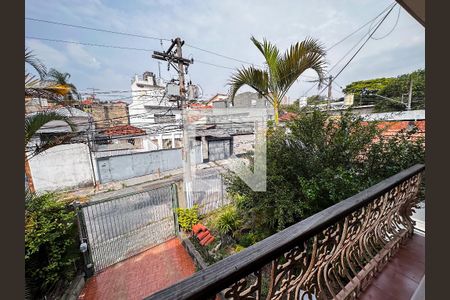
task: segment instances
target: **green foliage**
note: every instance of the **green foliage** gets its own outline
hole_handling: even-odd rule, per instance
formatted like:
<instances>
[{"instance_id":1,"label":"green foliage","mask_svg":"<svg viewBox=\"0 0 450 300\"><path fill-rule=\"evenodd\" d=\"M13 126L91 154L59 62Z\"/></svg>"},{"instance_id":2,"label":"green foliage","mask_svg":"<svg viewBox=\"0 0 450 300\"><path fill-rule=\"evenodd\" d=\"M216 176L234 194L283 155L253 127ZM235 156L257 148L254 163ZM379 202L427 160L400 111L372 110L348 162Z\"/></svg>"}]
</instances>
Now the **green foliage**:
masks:
<instances>
[{"instance_id":1,"label":"green foliage","mask_svg":"<svg viewBox=\"0 0 450 300\"><path fill-rule=\"evenodd\" d=\"M239 235L238 238L238 244L244 247L248 247L252 245L257 242L257 238L256 238L255 234L250 232L251 233L244 233Z\"/></svg>"},{"instance_id":2,"label":"green foliage","mask_svg":"<svg viewBox=\"0 0 450 300\"><path fill-rule=\"evenodd\" d=\"M221 235L225 235L234 236L236 231L239 228L240 224L239 216L237 214L236 207L232 205L228 205L230 206L222 207L221 211L217 217L214 227L218 230Z\"/></svg>"},{"instance_id":3,"label":"green foliage","mask_svg":"<svg viewBox=\"0 0 450 300\"><path fill-rule=\"evenodd\" d=\"M198 207L199 206L195 205L191 208L177 208L176 211L178 218L178 222L181 228L186 231L191 231L193 226L199 222L199 218Z\"/></svg>"},{"instance_id":4,"label":"green foliage","mask_svg":"<svg viewBox=\"0 0 450 300\"><path fill-rule=\"evenodd\" d=\"M306 99L308 105L315 105L327 103L326 97L324 96L318 95L314 95L309 97Z\"/></svg>"},{"instance_id":5,"label":"green foliage","mask_svg":"<svg viewBox=\"0 0 450 300\"><path fill-rule=\"evenodd\" d=\"M255 240L251 241L243 235L236 238L242 246L247 246L314 214L357 193L362 190L416 163L423 162L424 146L420 141L414 141L409 134L400 134L392 140L383 137L375 122L364 123L361 118L345 113L341 117L333 119L318 110L308 114L302 113L299 118L287 124L288 131L282 128L276 128L267 136L267 192L254 192L239 178L231 174L225 178L228 185L228 191L234 195L240 195L241 201L236 202L237 213L242 220L241 232L250 232Z\"/></svg>"},{"instance_id":6,"label":"green foliage","mask_svg":"<svg viewBox=\"0 0 450 300\"><path fill-rule=\"evenodd\" d=\"M281 106L281 110L287 112L296 113L300 113L299 101L297 100L295 100L292 104L282 105Z\"/></svg>"},{"instance_id":7,"label":"green foliage","mask_svg":"<svg viewBox=\"0 0 450 300\"><path fill-rule=\"evenodd\" d=\"M77 245L78 235L76 224L75 212L68 209L65 203L58 201L57 195L52 193L38 195L28 195L26 200L25 223L25 254L26 276L27 280L32 288L32 295L43 295L49 291L54 285L60 281L70 281L73 277L76 271L75 266L80 257Z\"/></svg>"},{"instance_id":8,"label":"green foliage","mask_svg":"<svg viewBox=\"0 0 450 300\"><path fill-rule=\"evenodd\" d=\"M374 79L364 80L353 82L346 86L343 90L344 93L348 94L352 94L359 95L364 88L375 91L378 93L388 86L390 84L396 80L393 78L376 78Z\"/></svg>"},{"instance_id":9,"label":"green foliage","mask_svg":"<svg viewBox=\"0 0 450 300\"><path fill-rule=\"evenodd\" d=\"M278 114L281 102L293 84L303 72L309 69L314 70L319 77L319 83L323 83L325 74L326 61L325 60L326 51L323 45L316 40L311 38L307 38L301 42L291 45L283 54L276 45L270 42L265 39L261 42L252 37L251 40L264 57L267 68L257 68L253 66L243 67L237 70L231 77L229 82L230 88L230 96L233 100L237 92L242 86L247 85L254 89L260 95L265 97L273 106L275 111L274 120L276 127L278 124Z\"/></svg>"},{"instance_id":10,"label":"green foliage","mask_svg":"<svg viewBox=\"0 0 450 300\"><path fill-rule=\"evenodd\" d=\"M245 249L245 247L239 244L237 244L234 249L234 250L236 253L241 251Z\"/></svg>"},{"instance_id":11,"label":"green foliage","mask_svg":"<svg viewBox=\"0 0 450 300\"><path fill-rule=\"evenodd\" d=\"M354 94L354 100L356 104L375 104L375 111L379 112L396 111L405 110L405 105L400 104L403 94L403 102L406 103L409 91L410 83L411 78L413 82L412 97L412 101L411 105L412 109L425 109L425 70L420 69L411 73L398 76L394 78L377 78L368 80L356 81L351 83L344 88L343 92L347 94ZM364 88L373 91L377 94L395 100L395 101L388 100L377 96L361 96L361 92Z\"/></svg>"}]
</instances>

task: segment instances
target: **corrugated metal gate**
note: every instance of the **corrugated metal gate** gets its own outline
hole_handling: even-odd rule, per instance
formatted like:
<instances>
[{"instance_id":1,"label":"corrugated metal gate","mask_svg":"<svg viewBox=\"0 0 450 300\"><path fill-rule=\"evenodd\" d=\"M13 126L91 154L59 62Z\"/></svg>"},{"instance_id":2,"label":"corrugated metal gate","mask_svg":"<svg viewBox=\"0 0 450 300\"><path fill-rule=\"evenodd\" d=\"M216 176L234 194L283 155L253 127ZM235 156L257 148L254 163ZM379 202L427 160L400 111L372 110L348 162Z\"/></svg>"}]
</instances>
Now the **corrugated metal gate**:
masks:
<instances>
[{"instance_id":1,"label":"corrugated metal gate","mask_svg":"<svg viewBox=\"0 0 450 300\"><path fill-rule=\"evenodd\" d=\"M98 272L111 265L130 257L167 240L176 235L177 227L174 209L177 205L175 184L155 189L141 192L137 192L97 201L83 203L76 206L82 240L88 243L88 250L85 256L93 266L94 272Z\"/></svg>"},{"instance_id":2,"label":"corrugated metal gate","mask_svg":"<svg viewBox=\"0 0 450 300\"><path fill-rule=\"evenodd\" d=\"M193 203L199 205L199 212L202 214L206 214L215 210L225 205L230 203L230 202L226 194L226 189L222 175L219 171L213 171L206 173L200 174L196 174L193 179L192 184L191 198Z\"/></svg>"}]
</instances>

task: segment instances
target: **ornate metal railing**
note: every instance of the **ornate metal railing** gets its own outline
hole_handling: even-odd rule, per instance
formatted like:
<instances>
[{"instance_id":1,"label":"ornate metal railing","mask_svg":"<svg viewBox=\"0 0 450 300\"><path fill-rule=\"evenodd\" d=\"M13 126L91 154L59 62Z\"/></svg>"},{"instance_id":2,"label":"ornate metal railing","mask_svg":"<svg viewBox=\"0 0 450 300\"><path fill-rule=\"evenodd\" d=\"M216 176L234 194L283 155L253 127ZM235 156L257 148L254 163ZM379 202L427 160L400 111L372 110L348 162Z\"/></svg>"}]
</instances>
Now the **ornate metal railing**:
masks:
<instances>
[{"instance_id":1,"label":"ornate metal railing","mask_svg":"<svg viewBox=\"0 0 450 300\"><path fill-rule=\"evenodd\" d=\"M420 184L425 165L415 165L349 198L310 217L240 252L214 264L184 280L152 295L146 299L292 299L356 299L394 254L401 244L413 234L414 222L411 218L416 203Z\"/></svg>"}]
</instances>

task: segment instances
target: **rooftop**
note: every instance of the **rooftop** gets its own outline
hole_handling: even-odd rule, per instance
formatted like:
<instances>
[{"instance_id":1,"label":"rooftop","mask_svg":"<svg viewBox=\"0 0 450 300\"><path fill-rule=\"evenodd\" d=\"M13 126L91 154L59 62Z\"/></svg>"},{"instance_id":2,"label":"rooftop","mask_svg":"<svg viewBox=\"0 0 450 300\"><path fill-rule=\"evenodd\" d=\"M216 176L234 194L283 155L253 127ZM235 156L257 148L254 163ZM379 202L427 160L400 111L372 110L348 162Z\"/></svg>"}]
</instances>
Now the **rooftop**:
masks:
<instances>
[{"instance_id":1,"label":"rooftop","mask_svg":"<svg viewBox=\"0 0 450 300\"><path fill-rule=\"evenodd\" d=\"M102 134L110 136L115 136L134 135L145 135L146 133L145 131L139 128L129 125L120 125L112 127L111 127L101 131Z\"/></svg>"}]
</instances>

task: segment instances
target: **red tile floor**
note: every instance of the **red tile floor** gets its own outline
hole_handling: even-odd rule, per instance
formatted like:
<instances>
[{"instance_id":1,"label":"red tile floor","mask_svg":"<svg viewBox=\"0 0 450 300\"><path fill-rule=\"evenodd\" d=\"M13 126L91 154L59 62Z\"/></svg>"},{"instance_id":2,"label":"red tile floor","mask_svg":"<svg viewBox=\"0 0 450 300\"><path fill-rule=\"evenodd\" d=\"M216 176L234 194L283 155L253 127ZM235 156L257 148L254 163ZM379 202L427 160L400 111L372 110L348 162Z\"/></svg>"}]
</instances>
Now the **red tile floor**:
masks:
<instances>
[{"instance_id":1,"label":"red tile floor","mask_svg":"<svg viewBox=\"0 0 450 300\"><path fill-rule=\"evenodd\" d=\"M79 300L115 300L126 299L128 300L141 299L159 290L169 286L191 275L195 272L195 266L191 258L182 245L178 238L174 238L162 244L152 248L131 258L114 265L101 272L88 280L82 292L79 297Z\"/></svg>"},{"instance_id":2,"label":"red tile floor","mask_svg":"<svg viewBox=\"0 0 450 300\"><path fill-rule=\"evenodd\" d=\"M381 272L367 289L358 299L361 300L376 300L380 299L387 300L410 300L425 273L425 237L417 234L414 234L411 240L399 249L399 250L388 264L383 268Z\"/></svg>"}]
</instances>

